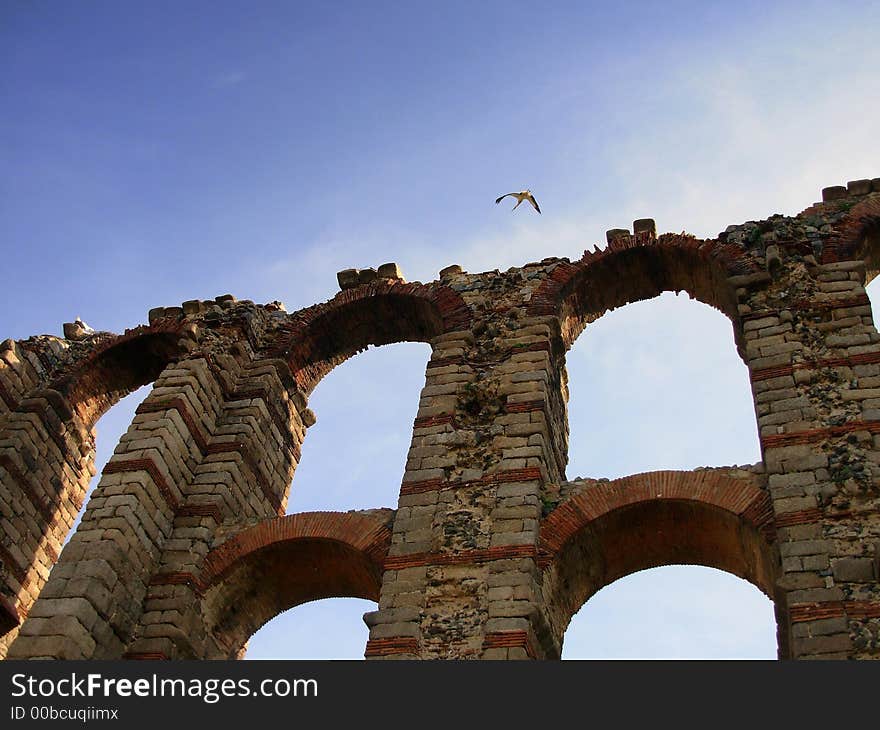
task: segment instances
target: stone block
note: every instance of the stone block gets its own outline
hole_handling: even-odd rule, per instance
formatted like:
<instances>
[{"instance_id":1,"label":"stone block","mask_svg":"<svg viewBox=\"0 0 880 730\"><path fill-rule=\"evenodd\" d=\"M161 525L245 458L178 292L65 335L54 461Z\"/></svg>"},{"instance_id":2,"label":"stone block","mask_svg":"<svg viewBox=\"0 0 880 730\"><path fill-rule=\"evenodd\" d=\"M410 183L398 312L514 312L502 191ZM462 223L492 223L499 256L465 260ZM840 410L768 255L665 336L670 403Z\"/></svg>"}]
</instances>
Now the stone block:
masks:
<instances>
[{"instance_id":1,"label":"stone block","mask_svg":"<svg viewBox=\"0 0 880 730\"><path fill-rule=\"evenodd\" d=\"M847 184L847 193L852 196L859 195L857 196L869 194L872 190L872 181L869 179L862 179L858 180L850 181Z\"/></svg>"},{"instance_id":2,"label":"stone block","mask_svg":"<svg viewBox=\"0 0 880 730\"><path fill-rule=\"evenodd\" d=\"M441 280L453 277L454 276L463 273L463 270L461 266L454 264L444 268L440 270L439 275Z\"/></svg>"},{"instance_id":3,"label":"stone block","mask_svg":"<svg viewBox=\"0 0 880 730\"><path fill-rule=\"evenodd\" d=\"M872 557L847 557L831 559L831 567L835 580L843 582L873 582L875 578L874 561Z\"/></svg>"},{"instance_id":4,"label":"stone block","mask_svg":"<svg viewBox=\"0 0 880 730\"><path fill-rule=\"evenodd\" d=\"M845 198L848 196L847 188L843 186L831 186L823 189L822 192L822 198L823 202L828 202Z\"/></svg>"},{"instance_id":5,"label":"stone block","mask_svg":"<svg viewBox=\"0 0 880 730\"><path fill-rule=\"evenodd\" d=\"M403 276L398 264L393 262L391 263L386 263L379 266L377 272L378 278L383 279L388 279L403 280Z\"/></svg>"},{"instance_id":6,"label":"stone block","mask_svg":"<svg viewBox=\"0 0 880 730\"><path fill-rule=\"evenodd\" d=\"M359 285L372 283L377 280L378 274L376 270L372 268L366 268L368 269L363 269L358 272L358 283Z\"/></svg>"},{"instance_id":7,"label":"stone block","mask_svg":"<svg viewBox=\"0 0 880 730\"><path fill-rule=\"evenodd\" d=\"M340 289L344 291L348 289L353 288L359 285L359 270L354 268L342 270L337 273L337 279Z\"/></svg>"},{"instance_id":8,"label":"stone block","mask_svg":"<svg viewBox=\"0 0 880 730\"><path fill-rule=\"evenodd\" d=\"M620 239L629 240L631 236L629 229L610 229L606 231L606 240L608 244Z\"/></svg>"},{"instance_id":9,"label":"stone block","mask_svg":"<svg viewBox=\"0 0 880 730\"><path fill-rule=\"evenodd\" d=\"M650 238L656 238L656 225L654 219L648 218L643 219L638 219L633 222L633 232L637 237L639 234L646 235Z\"/></svg>"}]
</instances>

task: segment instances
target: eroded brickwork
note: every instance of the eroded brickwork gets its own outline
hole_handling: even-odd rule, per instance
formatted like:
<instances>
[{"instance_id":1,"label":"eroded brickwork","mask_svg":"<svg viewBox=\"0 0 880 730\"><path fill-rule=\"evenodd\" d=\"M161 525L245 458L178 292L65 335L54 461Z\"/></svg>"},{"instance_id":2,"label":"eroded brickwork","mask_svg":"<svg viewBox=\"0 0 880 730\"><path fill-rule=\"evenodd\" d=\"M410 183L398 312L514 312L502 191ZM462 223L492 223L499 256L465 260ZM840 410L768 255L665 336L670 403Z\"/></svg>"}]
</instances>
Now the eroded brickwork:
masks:
<instances>
[{"instance_id":1,"label":"eroded brickwork","mask_svg":"<svg viewBox=\"0 0 880 730\"><path fill-rule=\"evenodd\" d=\"M328 302L289 314L279 302L260 305L227 296L149 311L149 323L118 336L66 324L64 338L45 335L0 345L0 655L18 658L233 658L242 656L252 632L288 607L335 595L376 600L377 609L367 614L367 658L559 658L570 617L600 588L634 571L665 564L696 563L727 570L752 582L775 602L780 658L879 658L880 649L880 342L864 287L880 266L880 179L823 190L823 200L798 215L734 225L712 240L656 232L649 218L608 232L607 244L572 260L552 258L508 270L471 274L451 265L433 283L405 283L396 265L339 272L340 293ZM728 316L738 352L749 367L763 459L756 465L569 481L566 353L584 328L610 310L667 291L684 291ZM428 342L432 349L396 509L283 515L312 414L309 393L332 368L367 347L402 341ZM94 472L94 424L117 400L148 382L153 387L107 465L73 538L61 549Z\"/></svg>"}]
</instances>

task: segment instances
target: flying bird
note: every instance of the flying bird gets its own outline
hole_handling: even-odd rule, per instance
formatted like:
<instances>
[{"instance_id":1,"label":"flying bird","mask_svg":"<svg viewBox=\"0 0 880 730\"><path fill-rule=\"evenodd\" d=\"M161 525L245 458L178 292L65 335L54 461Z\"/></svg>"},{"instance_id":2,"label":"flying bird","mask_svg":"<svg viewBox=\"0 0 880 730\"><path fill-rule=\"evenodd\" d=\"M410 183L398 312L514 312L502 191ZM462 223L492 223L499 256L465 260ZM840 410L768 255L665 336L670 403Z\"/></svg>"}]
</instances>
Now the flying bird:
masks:
<instances>
[{"instance_id":1,"label":"flying bird","mask_svg":"<svg viewBox=\"0 0 880 730\"><path fill-rule=\"evenodd\" d=\"M511 209L514 210L525 200L531 203L531 204L540 215L541 211L535 199L530 190L529 189L518 192L514 192L503 195L496 199L495 203L498 204L506 197L511 196L515 197L517 201L515 206Z\"/></svg>"}]
</instances>

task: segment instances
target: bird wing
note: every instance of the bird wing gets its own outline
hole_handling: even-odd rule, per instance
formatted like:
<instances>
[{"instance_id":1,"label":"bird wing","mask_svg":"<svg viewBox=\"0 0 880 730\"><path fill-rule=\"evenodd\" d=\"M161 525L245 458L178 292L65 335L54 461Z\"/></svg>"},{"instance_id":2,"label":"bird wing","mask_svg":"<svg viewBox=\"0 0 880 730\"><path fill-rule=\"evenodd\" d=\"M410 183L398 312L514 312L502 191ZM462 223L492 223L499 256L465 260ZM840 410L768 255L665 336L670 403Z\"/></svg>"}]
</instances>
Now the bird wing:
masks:
<instances>
[{"instance_id":1,"label":"bird wing","mask_svg":"<svg viewBox=\"0 0 880 730\"><path fill-rule=\"evenodd\" d=\"M540 215L541 211L533 195L529 195L528 198L529 201Z\"/></svg>"},{"instance_id":2,"label":"bird wing","mask_svg":"<svg viewBox=\"0 0 880 730\"><path fill-rule=\"evenodd\" d=\"M501 196L495 200L496 204L500 203L505 197L511 196L515 196L518 194L514 193L508 193Z\"/></svg>"}]
</instances>

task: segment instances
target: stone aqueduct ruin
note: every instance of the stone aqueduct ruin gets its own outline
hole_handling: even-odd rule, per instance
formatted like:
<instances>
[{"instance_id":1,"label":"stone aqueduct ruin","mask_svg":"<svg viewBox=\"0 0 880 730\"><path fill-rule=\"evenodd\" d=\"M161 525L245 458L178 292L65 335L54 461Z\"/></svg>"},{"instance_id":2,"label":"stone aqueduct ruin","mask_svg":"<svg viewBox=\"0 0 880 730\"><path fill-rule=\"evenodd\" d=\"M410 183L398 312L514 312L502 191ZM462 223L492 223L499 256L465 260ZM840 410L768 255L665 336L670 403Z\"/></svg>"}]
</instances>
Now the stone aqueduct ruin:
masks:
<instances>
[{"instance_id":1,"label":"stone aqueduct ruin","mask_svg":"<svg viewBox=\"0 0 880 730\"><path fill-rule=\"evenodd\" d=\"M259 305L227 296L150 311L149 324L115 336L66 326L65 339L47 335L3 343L0 354L0 463L2 526L0 589L0 654L13 658L231 658L241 656L249 638L266 620L299 603L336 595L377 600L379 609L366 615L368 658L558 658L569 619L593 593L618 578L641 569L673 563L702 564L731 572L753 583L774 601L781 658L879 658L880 650L880 342L864 287L880 258L880 179L825 189L822 200L798 215L732 226L712 241L670 233L656 237L652 220L635 221L634 231L609 230L607 248L586 252L579 261L552 258L518 268L472 275L450 266L431 284L405 283L394 265L340 273L341 292L328 302L289 314L277 303ZM586 326L613 308L682 289L728 316L738 351L749 368L763 459L756 466L640 474L617 480L565 480L568 440L565 353ZM432 349L396 509L284 515L288 492L313 415L307 405L310 392L332 368L367 347L402 341L428 342ZM61 550L95 470L93 425L119 399L148 382L154 386L107 464L76 532Z\"/></svg>"}]
</instances>

